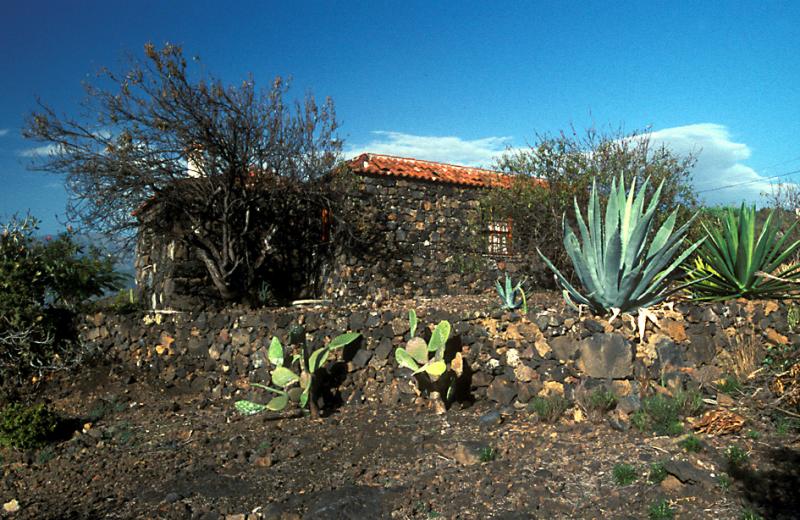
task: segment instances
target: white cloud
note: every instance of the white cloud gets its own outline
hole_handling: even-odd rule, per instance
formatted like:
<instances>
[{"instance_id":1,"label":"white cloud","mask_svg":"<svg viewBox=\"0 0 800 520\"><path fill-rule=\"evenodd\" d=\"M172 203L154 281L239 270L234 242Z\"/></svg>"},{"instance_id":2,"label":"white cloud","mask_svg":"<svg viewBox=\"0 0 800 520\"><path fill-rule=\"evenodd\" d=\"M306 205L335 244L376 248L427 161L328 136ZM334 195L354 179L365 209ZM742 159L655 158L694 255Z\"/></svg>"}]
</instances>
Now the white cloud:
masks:
<instances>
[{"instance_id":1,"label":"white cloud","mask_svg":"<svg viewBox=\"0 0 800 520\"><path fill-rule=\"evenodd\" d=\"M8 134L10 130L8 129L0 129L0 137L2 137Z\"/></svg>"},{"instance_id":2,"label":"white cloud","mask_svg":"<svg viewBox=\"0 0 800 520\"><path fill-rule=\"evenodd\" d=\"M698 196L708 204L737 204L743 201L758 202L762 193L771 191L772 185L768 179L744 163L751 155L751 150L745 143L733 142L726 126L710 123L701 123L659 130L651 133L651 139L654 144L664 144L675 152L682 155L694 153L698 159L693 172L693 183Z\"/></svg>"},{"instance_id":3,"label":"white cloud","mask_svg":"<svg viewBox=\"0 0 800 520\"><path fill-rule=\"evenodd\" d=\"M751 150L745 143L735 142L726 126L712 123L701 123L663 129L650 133L653 145L663 144L679 155L695 154L697 161L693 171L693 184L698 196L708 204L737 204L744 200L748 202L759 202L762 193L770 192L774 185L764 176L745 163L751 157ZM391 131L376 131L374 139L365 144L353 146L344 151L347 159L365 152L378 153L471 166L491 166L494 160L508 148L512 141L512 137L489 137L472 140L467 140L454 136L423 136Z\"/></svg>"},{"instance_id":4,"label":"white cloud","mask_svg":"<svg viewBox=\"0 0 800 520\"><path fill-rule=\"evenodd\" d=\"M365 152L377 153L470 166L490 166L494 159L502 153L510 143L511 137L490 137L473 140L466 140L453 136L422 136L389 131L375 131L376 138L363 145L357 145L345 150L345 157L350 158Z\"/></svg>"},{"instance_id":5,"label":"white cloud","mask_svg":"<svg viewBox=\"0 0 800 520\"><path fill-rule=\"evenodd\" d=\"M18 151L18 155L22 157L35 157L48 156L58 151L58 145L52 144L36 147L22 150Z\"/></svg>"}]
</instances>

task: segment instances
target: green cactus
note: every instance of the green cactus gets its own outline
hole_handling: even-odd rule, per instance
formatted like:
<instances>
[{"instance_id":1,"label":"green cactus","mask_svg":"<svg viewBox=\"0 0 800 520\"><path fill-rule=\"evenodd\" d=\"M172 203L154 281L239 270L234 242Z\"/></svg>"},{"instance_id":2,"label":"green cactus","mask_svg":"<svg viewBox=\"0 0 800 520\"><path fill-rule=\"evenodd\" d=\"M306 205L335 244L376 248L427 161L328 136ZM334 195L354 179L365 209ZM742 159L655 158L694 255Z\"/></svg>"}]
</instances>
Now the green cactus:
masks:
<instances>
[{"instance_id":1,"label":"green cactus","mask_svg":"<svg viewBox=\"0 0 800 520\"><path fill-rule=\"evenodd\" d=\"M445 401L449 402L452 398L456 382L463 372L463 358L459 351L448 363L445 359L445 348L451 332L451 325L447 320L440 321L435 328L428 342L415 335L417 326L417 318L416 313L412 308L409 312L409 317L411 337L404 348L399 346L395 351L395 356L398 366L412 370L413 375L417 376L423 373L427 375L434 387L446 387Z\"/></svg>"},{"instance_id":2,"label":"green cactus","mask_svg":"<svg viewBox=\"0 0 800 520\"><path fill-rule=\"evenodd\" d=\"M265 405L246 400L240 400L235 403L236 408L241 414L250 415L262 412L266 410L275 411L280 411L286 408L289 403L291 390L297 383L302 391L299 396L298 403L301 409L307 406L313 418L319 417L319 411L317 407L317 375L320 368L324 365L332 351L342 348L356 340L362 334L358 333L346 333L336 337L328 345L312 351L304 346L301 353L294 354L288 366L284 365L286 354L282 345L277 337L273 337L268 352L268 359L275 367L271 374L271 381L274 387L251 382L251 386L262 388L277 395Z\"/></svg>"}]
</instances>

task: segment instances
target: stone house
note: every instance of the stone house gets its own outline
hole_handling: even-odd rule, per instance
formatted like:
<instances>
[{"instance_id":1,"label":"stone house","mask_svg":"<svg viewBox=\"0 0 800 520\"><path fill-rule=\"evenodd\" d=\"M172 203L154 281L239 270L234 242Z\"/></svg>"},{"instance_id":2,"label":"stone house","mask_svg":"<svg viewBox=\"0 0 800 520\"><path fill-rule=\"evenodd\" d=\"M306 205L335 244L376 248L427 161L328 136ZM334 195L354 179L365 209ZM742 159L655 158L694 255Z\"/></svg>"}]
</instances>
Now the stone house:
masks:
<instances>
[{"instance_id":1,"label":"stone house","mask_svg":"<svg viewBox=\"0 0 800 520\"><path fill-rule=\"evenodd\" d=\"M361 209L368 225L363 238L356 244L343 247L329 243L327 259L315 275L314 287L297 296L320 297L340 301L393 297L432 297L448 294L475 294L489 289L505 271L540 279L543 271L541 264L519 256L514 249L514 222L493 219L481 212L480 201L486 189L510 187L512 180L510 176L490 170L378 154L364 153L347 162L356 184L352 197ZM203 268L180 243L163 239L149 230L144 218L140 217L136 264L137 282L150 308L187 308L196 306L197 299L215 298L213 289L203 273ZM320 218L320 241L328 240L327 228L333 219L324 213Z\"/></svg>"}]
</instances>

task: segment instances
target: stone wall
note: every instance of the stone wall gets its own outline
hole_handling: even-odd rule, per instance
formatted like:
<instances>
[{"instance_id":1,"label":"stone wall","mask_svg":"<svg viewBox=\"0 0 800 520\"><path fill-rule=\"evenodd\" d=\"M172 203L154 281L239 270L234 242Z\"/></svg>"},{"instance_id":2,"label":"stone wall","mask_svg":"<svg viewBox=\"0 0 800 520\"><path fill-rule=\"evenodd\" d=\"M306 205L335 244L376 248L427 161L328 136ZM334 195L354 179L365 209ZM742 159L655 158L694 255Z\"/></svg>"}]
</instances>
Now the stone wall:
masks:
<instances>
[{"instance_id":1,"label":"stone wall","mask_svg":"<svg viewBox=\"0 0 800 520\"><path fill-rule=\"evenodd\" d=\"M356 175L356 184L351 200L356 207L358 222L354 240L339 244L315 244L312 251L290 251L290 255L271 263L293 262L278 275L283 279L306 269L315 271L299 277L292 285L298 291L288 299L320 296L344 302L370 298L438 296L448 294L477 294L492 286L507 270L517 279L527 275L531 286L549 283L552 278L538 258L530 256L491 256L487 254L487 237L476 224L479 220L482 189L423 181L410 181L399 177ZM153 209L140 214L141 224L137 245L136 272L137 285L147 308L189 310L217 302L218 298L202 263L193 252L172 237L180 235L176 224ZM308 267L296 259L319 258ZM291 249L292 243L286 240L279 249ZM306 228L323 223L314 221ZM290 230L296 235L300 230Z\"/></svg>"},{"instance_id":2,"label":"stone wall","mask_svg":"<svg viewBox=\"0 0 800 520\"><path fill-rule=\"evenodd\" d=\"M361 231L362 241L339 253L334 261L324 287L326 296L354 300L366 297L424 297L461 294L478 294L490 287L507 271L513 274L515 280L526 275L534 282L549 280L542 263L535 259L513 255L509 257L487 255L487 236L480 229L480 200L484 193L482 189L434 182L406 180L400 177L358 175L359 205L370 228Z\"/></svg>"},{"instance_id":3,"label":"stone wall","mask_svg":"<svg viewBox=\"0 0 800 520\"><path fill-rule=\"evenodd\" d=\"M636 400L645 386L702 387L713 389L713 382L736 371L737 361L747 349L763 357L766 347L783 344L800 345L800 336L790 331L784 304L732 302L728 304L688 305L658 311L660 328L650 323L642 342L630 319L619 319L610 324L605 319L578 315L557 305L532 309L527 316L494 310L496 304L491 299L462 297L373 308L364 306L295 308L125 316L98 314L87 317L81 332L83 339L128 366L156 377L166 385L186 386L215 398L239 396L264 402L265 392L252 390L247 382L269 382L267 347L273 334L287 344L298 344L303 338L314 347L345 331L361 331L363 338L333 357L326 373L327 405L379 402L389 404L420 399L418 385L407 369L397 367L393 351L408 340L407 308L416 305L422 330L444 319L451 321L453 332L450 346L460 349L471 374L465 401L488 399L503 405L524 406L533 396L560 394L572 399L579 390L605 384L620 396Z\"/></svg>"}]
</instances>

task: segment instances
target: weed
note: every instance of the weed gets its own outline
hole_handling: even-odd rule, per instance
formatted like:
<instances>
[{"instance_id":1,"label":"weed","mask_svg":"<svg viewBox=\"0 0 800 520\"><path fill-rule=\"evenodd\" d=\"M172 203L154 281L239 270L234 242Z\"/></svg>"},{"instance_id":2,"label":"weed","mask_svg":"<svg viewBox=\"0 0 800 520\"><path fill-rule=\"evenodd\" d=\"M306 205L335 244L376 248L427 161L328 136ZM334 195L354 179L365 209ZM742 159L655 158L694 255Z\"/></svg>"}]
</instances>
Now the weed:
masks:
<instances>
[{"instance_id":1,"label":"weed","mask_svg":"<svg viewBox=\"0 0 800 520\"><path fill-rule=\"evenodd\" d=\"M758 367L764 348L757 335L752 325L749 330L745 332L738 332L731 340L730 344L732 353L733 363L732 369L737 380L742 381L746 380Z\"/></svg>"},{"instance_id":2,"label":"weed","mask_svg":"<svg viewBox=\"0 0 800 520\"><path fill-rule=\"evenodd\" d=\"M659 484L666 478L668 474L665 468L665 463L662 461L656 461L651 464L648 479L649 482L653 484Z\"/></svg>"},{"instance_id":3,"label":"weed","mask_svg":"<svg viewBox=\"0 0 800 520\"><path fill-rule=\"evenodd\" d=\"M626 486L631 484L637 480L638 476L636 468L632 465L622 463L615 465L612 471L612 476L615 483L620 486Z\"/></svg>"},{"instance_id":4,"label":"weed","mask_svg":"<svg viewBox=\"0 0 800 520\"><path fill-rule=\"evenodd\" d=\"M617 403L617 398L610 390L601 387L588 394L584 400L584 405L588 412L591 413L603 414L613 409Z\"/></svg>"},{"instance_id":5,"label":"weed","mask_svg":"<svg viewBox=\"0 0 800 520\"><path fill-rule=\"evenodd\" d=\"M50 440L57 430L60 420L58 416L43 404L28 406L18 403L12 403L3 408L0 414L0 445L22 449L37 448L45 445Z\"/></svg>"},{"instance_id":6,"label":"weed","mask_svg":"<svg viewBox=\"0 0 800 520\"><path fill-rule=\"evenodd\" d=\"M746 451L739 447L735 445L731 445L726 449L725 454L726 458L728 462L731 467L740 467L746 464L749 459L749 455Z\"/></svg>"},{"instance_id":7,"label":"weed","mask_svg":"<svg viewBox=\"0 0 800 520\"><path fill-rule=\"evenodd\" d=\"M731 488L732 482L731 478L726 474L722 474L718 476L717 482L721 489L726 492Z\"/></svg>"},{"instance_id":8,"label":"weed","mask_svg":"<svg viewBox=\"0 0 800 520\"><path fill-rule=\"evenodd\" d=\"M686 438L679 442L678 445L688 452L700 452L703 448L703 444L701 440L693 434L689 434Z\"/></svg>"},{"instance_id":9,"label":"weed","mask_svg":"<svg viewBox=\"0 0 800 520\"><path fill-rule=\"evenodd\" d=\"M488 446L481 449L479 453L479 458L481 462L486 463L495 460L498 451L494 448Z\"/></svg>"},{"instance_id":10,"label":"weed","mask_svg":"<svg viewBox=\"0 0 800 520\"><path fill-rule=\"evenodd\" d=\"M732 394L741 390L742 386L739 380L735 376L731 375L726 375L722 382L717 385L717 390L723 393Z\"/></svg>"},{"instance_id":11,"label":"weed","mask_svg":"<svg viewBox=\"0 0 800 520\"><path fill-rule=\"evenodd\" d=\"M541 421L555 423L569 407L569 401L563 397L559 396L543 397L536 396L530 401L527 408L531 412L535 412Z\"/></svg>"},{"instance_id":12,"label":"weed","mask_svg":"<svg viewBox=\"0 0 800 520\"><path fill-rule=\"evenodd\" d=\"M680 420L680 414L683 408L683 402L674 397L672 398L659 394L643 399L642 405L642 409L635 413L631 419L633 425L642 431L650 430L659 435L678 435L683 432L683 426Z\"/></svg>"},{"instance_id":13,"label":"weed","mask_svg":"<svg viewBox=\"0 0 800 520\"><path fill-rule=\"evenodd\" d=\"M674 518L674 510L669 505L668 501L666 499L662 499L650 505L648 512L648 518L651 520L670 520Z\"/></svg>"},{"instance_id":14,"label":"weed","mask_svg":"<svg viewBox=\"0 0 800 520\"><path fill-rule=\"evenodd\" d=\"M37 464L44 465L55 457L55 451L50 447L46 447L38 452L37 457Z\"/></svg>"},{"instance_id":15,"label":"weed","mask_svg":"<svg viewBox=\"0 0 800 520\"><path fill-rule=\"evenodd\" d=\"M256 448L256 454L260 457L262 457L270 451L271 445L269 441L265 440L264 439Z\"/></svg>"},{"instance_id":16,"label":"weed","mask_svg":"<svg viewBox=\"0 0 800 520\"><path fill-rule=\"evenodd\" d=\"M749 439L756 440L760 438L761 434L758 430L749 429L746 434Z\"/></svg>"},{"instance_id":17,"label":"weed","mask_svg":"<svg viewBox=\"0 0 800 520\"><path fill-rule=\"evenodd\" d=\"M787 313L787 322L788 326L792 331L796 331L800 322L800 306L794 303L788 304Z\"/></svg>"},{"instance_id":18,"label":"weed","mask_svg":"<svg viewBox=\"0 0 800 520\"><path fill-rule=\"evenodd\" d=\"M748 508L748 509L743 510L742 514L741 515L741 520L764 520L764 517L763 517L754 511Z\"/></svg>"},{"instance_id":19,"label":"weed","mask_svg":"<svg viewBox=\"0 0 800 520\"><path fill-rule=\"evenodd\" d=\"M800 430L800 421L796 418L786 416L776 411L773 415L772 419L777 433L780 436L784 436L788 435L794 431Z\"/></svg>"}]
</instances>

